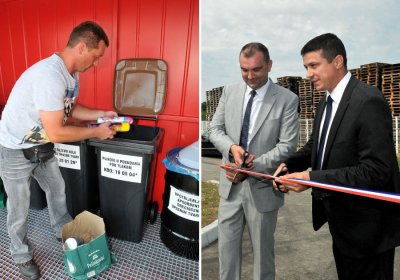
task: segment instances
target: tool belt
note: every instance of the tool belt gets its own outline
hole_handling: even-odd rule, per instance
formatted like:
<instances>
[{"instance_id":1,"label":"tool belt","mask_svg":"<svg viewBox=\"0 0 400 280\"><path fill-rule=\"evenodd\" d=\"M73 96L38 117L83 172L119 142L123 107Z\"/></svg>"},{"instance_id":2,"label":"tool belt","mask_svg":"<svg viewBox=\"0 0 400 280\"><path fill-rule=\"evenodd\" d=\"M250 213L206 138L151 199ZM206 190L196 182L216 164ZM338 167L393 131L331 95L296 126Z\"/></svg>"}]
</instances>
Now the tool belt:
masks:
<instances>
[{"instance_id":1,"label":"tool belt","mask_svg":"<svg viewBox=\"0 0 400 280\"><path fill-rule=\"evenodd\" d=\"M50 142L41 145L37 145L30 148L23 149L23 153L26 159L30 160L31 163L43 163L50 159L54 156L55 152L54 148L54 144Z\"/></svg>"}]
</instances>

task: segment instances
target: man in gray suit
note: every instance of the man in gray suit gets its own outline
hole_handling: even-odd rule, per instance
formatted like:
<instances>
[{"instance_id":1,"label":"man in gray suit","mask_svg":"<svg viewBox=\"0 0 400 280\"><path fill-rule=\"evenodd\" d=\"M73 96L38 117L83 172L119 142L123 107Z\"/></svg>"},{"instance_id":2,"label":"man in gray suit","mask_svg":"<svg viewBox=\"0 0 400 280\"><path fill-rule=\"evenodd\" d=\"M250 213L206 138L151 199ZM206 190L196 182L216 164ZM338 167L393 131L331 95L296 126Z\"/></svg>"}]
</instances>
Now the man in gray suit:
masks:
<instances>
[{"instance_id":1,"label":"man in gray suit","mask_svg":"<svg viewBox=\"0 0 400 280\"><path fill-rule=\"evenodd\" d=\"M260 43L249 43L242 48L239 58L243 82L232 86L225 86L217 108L210 126L209 135L210 140L223 155L223 163L227 163L231 157L231 166L239 166L259 172L272 174L280 163L296 150L298 135L298 97L290 91L273 83L268 77L272 64L267 47ZM231 170L226 171L221 169L219 192L220 198L218 221L220 272L220 278L229 280L240 279L241 271L241 241L244 228L247 222L253 246L254 260L254 267L253 271L254 279L275 279L274 242L274 234L276 226L278 210L284 203L283 194L273 189L271 182L253 177L249 177Z\"/></svg>"}]
</instances>

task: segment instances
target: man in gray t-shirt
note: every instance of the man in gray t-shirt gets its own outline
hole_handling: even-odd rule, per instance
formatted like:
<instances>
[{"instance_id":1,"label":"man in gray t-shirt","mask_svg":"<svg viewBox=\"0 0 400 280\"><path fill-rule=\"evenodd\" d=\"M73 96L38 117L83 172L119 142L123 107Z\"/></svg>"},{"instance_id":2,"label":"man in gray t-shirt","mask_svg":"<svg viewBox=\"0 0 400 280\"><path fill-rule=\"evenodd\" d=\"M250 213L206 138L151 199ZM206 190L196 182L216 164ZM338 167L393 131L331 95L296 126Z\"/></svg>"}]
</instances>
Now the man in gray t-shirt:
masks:
<instances>
[{"instance_id":1,"label":"man in gray t-shirt","mask_svg":"<svg viewBox=\"0 0 400 280\"><path fill-rule=\"evenodd\" d=\"M52 155L53 143L68 142L74 142L90 138L111 139L115 134L114 130L109 128L109 122L95 128L91 128L66 125L66 118L71 117L82 120L95 120L100 117L106 117L111 118L117 116L116 112L90 109L75 103L79 89L79 72L83 72L98 63L109 44L107 36L103 29L95 23L87 21L80 24L71 32L67 46L60 52L40 61L32 66L23 73L15 84L4 108L0 125L0 174L8 197L7 204L7 228L11 242L10 246L11 254L21 273L27 279L40 279L40 271L32 258L33 254L33 248L27 237L27 218L30 201L30 181L33 176L46 194L51 226L54 230L57 239L61 239L61 230L63 225L71 220L66 207L65 185L59 169L57 159ZM37 163L30 156L26 149L36 146L48 151L50 156Z\"/></svg>"},{"instance_id":2,"label":"man in gray t-shirt","mask_svg":"<svg viewBox=\"0 0 400 280\"><path fill-rule=\"evenodd\" d=\"M64 120L70 115L76 98L78 94L79 84L79 76L76 72L71 75L65 65L58 53L36 63L24 72L16 83L7 102L0 125L0 144L5 147L12 149L28 148L39 144L43 144L49 141L40 118L40 111L57 111L64 110Z\"/></svg>"}]
</instances>

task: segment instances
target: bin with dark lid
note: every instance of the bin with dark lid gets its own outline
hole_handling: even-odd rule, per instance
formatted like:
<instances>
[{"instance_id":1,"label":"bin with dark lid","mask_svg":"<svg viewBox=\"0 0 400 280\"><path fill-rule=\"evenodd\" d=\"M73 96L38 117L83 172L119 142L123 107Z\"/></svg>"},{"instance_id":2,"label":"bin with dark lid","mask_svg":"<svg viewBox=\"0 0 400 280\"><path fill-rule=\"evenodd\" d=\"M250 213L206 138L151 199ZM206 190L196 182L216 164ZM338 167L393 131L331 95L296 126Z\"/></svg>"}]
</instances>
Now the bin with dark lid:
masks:
<instances>
[{"instance_id":1,"label":"bin with dark lid","mask_svg":"<svg viewBox=\"0 0 400 280\"><path fill-rule=\"evenodd\" d=\"M141 242L143 235L143 226L147 213L153 213L149 218L151 222L155 221L158 206L152 199L154 175L156 162L153 160L161 142L164 131L161 127L141 125L134 123L128 132L118 132L113 139L106 140L94 139L89 139L89 145L95 147L97 158L100 207L100 215L103 217L108 235L119 239L137 242ZM113 91L113 107L120 116L130 116L137 120L142 119L151 120L157 123L157 115L163 111L166 94L167 80L167 65L162 59L125 59L117 62L115 69Z\"/></svg>"}]
</instances>

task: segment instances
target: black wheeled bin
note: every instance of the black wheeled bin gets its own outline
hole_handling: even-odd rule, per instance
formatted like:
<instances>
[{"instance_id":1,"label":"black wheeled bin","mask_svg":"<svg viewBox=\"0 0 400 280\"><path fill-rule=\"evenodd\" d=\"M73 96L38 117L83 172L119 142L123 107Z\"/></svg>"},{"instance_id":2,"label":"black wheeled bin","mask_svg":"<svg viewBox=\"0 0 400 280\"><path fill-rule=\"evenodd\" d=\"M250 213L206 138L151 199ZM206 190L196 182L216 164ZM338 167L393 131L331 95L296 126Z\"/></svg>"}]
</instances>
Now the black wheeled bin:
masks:
<instances>
[{"instance_id":1,"label":"black wheeled bin","mask_svg":"<svg viewBox=\"0 0 400 280\"><path fill-rule=\"evenodd\" d=\"M154 167L153 157L159 144L163 134L163 130L157 127L137 126L127 133L119 133L116 138L107 142L103 141L91 141L90 144L96 147L96 151L98 164L99 186L100 202L100 214L104 219L106 226L106 231L108 235L119 239L131 241L139 243L142 239L143 233L143 227L146 211L146 207L152 184L152 179L151 172Z\"/></svg>"},{"instance_id":2,"label":"black wheeled bin","mask_svg":"<svg viewBox=\"0 0 400 280\"><path fill-rule=\"evenodd\" d=\"M197 140L190 146L183 148L176 148L168 152L166 158L162 161L166 167L165 182L165 187L163 195L163 208L161 214L161 220L160 237L162 241L172 252L190 259L199 260L199 224L200 218L199 179L198 163L199 161L199 144Z\"/></svg>"},{"instance_id":3,"label":"black wheeled bin","mask_svg":"<svg viewBox=\"0 0 400 280\"><path fill-rule=\"evenodd\" d=\"M161 142L164 133L163 129L156 126L140 125L133 123L128 132L118 132L112 140L89 139L89 145L94 146L97 157L99 194L100 200L100 216L104 218L107 235L120 239L138 243L143 239L143 227L147 211L146 207L153 193L154 168L156 164L154 160L156 152ZM166 92L167 66L163 60L157 59L125 59L117 62L114 75L113 106L119 115L131 116L136 120L140 119L157 120L157 116L163 109Z\"/></svg>"},{"instance_id":4,"label":"black wheeled bin","mask_svg":"<svg viewBox=\"0 0 400 280\"><path fill-rule=\"evenodd\" d=\"M74 218L82 212L86 210L96 214L99 209L99 193L98 188L97 165L96 156L94 152L94 147L87 145L87 141L79 141L75 142L59 144L55 144L56 157L57 157L60 168L60 170L65 182L65 188L67 208L70 215Z\"/></svg>"}]
</instances>

